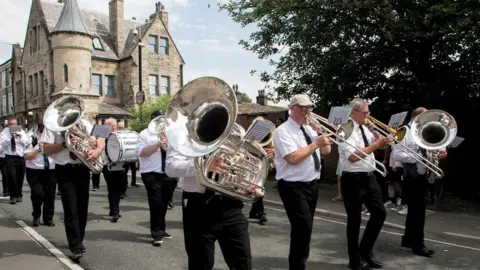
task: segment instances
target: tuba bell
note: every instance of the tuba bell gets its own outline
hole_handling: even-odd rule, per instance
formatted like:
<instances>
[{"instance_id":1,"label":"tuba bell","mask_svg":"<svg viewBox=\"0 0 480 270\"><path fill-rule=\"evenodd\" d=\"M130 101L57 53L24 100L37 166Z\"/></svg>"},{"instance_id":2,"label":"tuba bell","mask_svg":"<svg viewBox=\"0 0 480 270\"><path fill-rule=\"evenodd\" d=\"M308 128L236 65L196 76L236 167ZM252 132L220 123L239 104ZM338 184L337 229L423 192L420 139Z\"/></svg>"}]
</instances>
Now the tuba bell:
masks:
<instances>
[{"instance_id":1,"label":"tuba bell","mask_svg":"<svg viewBox=\"0 0 480 270\"><path fill-rule=\"evenodd\" d=\"M148 129L149 133L156 134L158 134L158 139L161 145L161 148L165 151L166 151L168 147L168 143L163 143L163 141L168 141L166 136L165 133L165 127L167 123L166 116L164 115L159 115L150 121L150 122L147 129Z\"/></svg>"},{"instance_id":2,"label":"tuba bell","mask_svg":"<svg viewBox=\"0 0 480 270\"><path fill-rule=\"evenodd\" d=\"M224 195L246 202L251 202L264 195L264 183L267 177L269 168L268 158L264 150L255 142L244 140L245 130L239 125L235 123L237 112L237 100L234 91L222 80L212 77L201 77L190 82L177 92L169 104L166 115L167 121L165 132L170 146L181 154L188 157L194 157L196 178L200 185ZM224 157L230 168L222 175L209 174L207 170L215 157Z\"/></svg>"},{"instance_id":3,"label":"tuba bell","mask_svg":"<svg viewBox=\"0 0 480 270\"><path fill-rule=\"evenodd\" d=\"M95 148L94 142L87 131L85 126L81 122L84 112L84 103L82 99L74 96L64 96L54 101L46 110L43 119L44 126L51 131L56 132L65 132L65 142L68 150L76 155L78 159L94 173L100 173L103 167L102 159L101 155L96 161L87 161L88 152ZM79 139L76 144L72 144L71 140L71 136L75 136Z\"/></svg>"}]
</instances>

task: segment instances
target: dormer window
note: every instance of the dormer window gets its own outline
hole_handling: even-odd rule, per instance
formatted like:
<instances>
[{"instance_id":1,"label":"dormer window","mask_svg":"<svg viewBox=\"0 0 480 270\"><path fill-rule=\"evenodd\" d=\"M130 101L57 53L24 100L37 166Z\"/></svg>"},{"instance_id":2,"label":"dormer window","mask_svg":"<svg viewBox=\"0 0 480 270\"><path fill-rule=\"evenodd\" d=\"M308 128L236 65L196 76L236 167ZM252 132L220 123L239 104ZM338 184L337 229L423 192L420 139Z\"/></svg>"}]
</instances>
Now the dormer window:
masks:
<instances>
[{"instance_id":1,"label":"dormer window","mask_svg":"<svg viewBox=\"0 0 480 270\"><path fill-rule=\"evenodd\" d=\"M95 50L102 50L102 51L104 50L103 46L99 37L94 37L93 40L93 46Z\"/></svg>"}]
</instances>

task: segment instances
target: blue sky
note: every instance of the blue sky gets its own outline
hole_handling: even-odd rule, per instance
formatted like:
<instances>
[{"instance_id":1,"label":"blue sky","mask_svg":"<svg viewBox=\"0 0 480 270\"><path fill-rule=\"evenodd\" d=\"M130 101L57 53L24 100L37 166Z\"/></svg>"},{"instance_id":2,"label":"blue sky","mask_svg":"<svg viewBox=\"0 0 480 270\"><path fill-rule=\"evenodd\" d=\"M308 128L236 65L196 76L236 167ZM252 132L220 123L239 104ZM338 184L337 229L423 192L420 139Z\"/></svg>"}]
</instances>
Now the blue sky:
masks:
<instances>
[{"instance_id":1,"label":"blue sky","mask_svg":"<svg viewBox=\"0 0 480 270\"><path fill-rule=\"evenodd\" d=\"M248 94L254 102L258 90L264 86L256 76L250 76L251 69L264 70L270 70L266 60L260 60L254 54L243 49L238 43L239 39L246 38L255 30L255 26L244 28L232 21L226 12L218 12L218 3L228 0L167 0L162 2L169 13L169 29L186 62L184 70L186 81L202 76L208 75L219 77L231 85L238 84L240 91ZM14 43L18 42L23 46L31 0L0 0L0 16L3 22L8 22L9 27L0 27L0 63L10 58L11 46L5 43ZM125 19L134 17L142 21L155 11L155 0L125 0ZM77 0L81 8L108 14L108 0ZM285 105L284 101L278 105Z\"/></svg>"}]
</instances>

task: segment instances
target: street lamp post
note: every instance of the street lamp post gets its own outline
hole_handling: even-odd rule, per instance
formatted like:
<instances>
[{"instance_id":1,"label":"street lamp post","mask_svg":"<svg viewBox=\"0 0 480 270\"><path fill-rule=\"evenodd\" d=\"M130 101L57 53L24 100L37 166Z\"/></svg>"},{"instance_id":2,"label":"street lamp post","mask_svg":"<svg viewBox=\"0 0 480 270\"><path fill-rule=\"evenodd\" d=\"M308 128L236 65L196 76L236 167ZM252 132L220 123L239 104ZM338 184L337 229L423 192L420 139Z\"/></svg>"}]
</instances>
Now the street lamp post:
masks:
<instances>
[{"instance_id":1,"label":"street lamp post","mask_svg":"<svg viewBox=\"0 0 480 270\"><path fill-rule=\"evenodd\" d=\"M140 31L134 30L133 33L136 37L138 34L138 40L137 38L138 46L138 69L139 85L139 89L135 97L136 104L139 105L140 115L140 121L142 118L142 106L140 106L144 103L145 99L145 94L143 90L142 83L142 47L145 45L142 43L141 36L141 29L140 27Z\"/></svg>"}]
</instances>

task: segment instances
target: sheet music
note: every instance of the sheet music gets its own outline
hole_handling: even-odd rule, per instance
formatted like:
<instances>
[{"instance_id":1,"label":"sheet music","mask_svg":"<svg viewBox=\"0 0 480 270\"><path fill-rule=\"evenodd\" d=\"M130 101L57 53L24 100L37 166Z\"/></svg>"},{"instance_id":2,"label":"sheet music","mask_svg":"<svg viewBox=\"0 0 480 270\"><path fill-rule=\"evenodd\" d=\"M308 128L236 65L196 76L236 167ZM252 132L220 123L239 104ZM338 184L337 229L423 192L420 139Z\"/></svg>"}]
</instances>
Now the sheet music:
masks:
<instances>
[{"instance_id":1,"label":"sheet music","mask_svg":"<svg viewBox=\"0 0 480 270\"><path fill-rule=\"evenodd\" d=\"M107 125L101 125L95 124L90 135L96 138L108 138L109 134L110 136L111 127Z\"/></svg>"},{"instance_id":2,"label":"sheet music","mask_svg":"<svg viewBox=\"0 0 480 270\"><path fill-rule=\"evenodd\" d=\"M408 113L406 110L405 112L403 112L392 115L388 124L388 127L391 128L397 128L403 125L403 124Z\"/></svg>"},{"instance_id":3,"label":"sheet music","mask_svg":"<svg viewBox=\"0 0 480 270\"><path fill-rule=\"evenodd\" d=\"M10 131L10 134L12 134L20 132L22 129L20 125L13 125L9 127Z\"/></svg>"},{"instance_id":4,"label":"sheet music","mask_svg":"<svg viewBox=\"0 0 480 270\"><path fill-rule=\"evenodd\" d=\"M455 148L459 146L464 140L464 138L457 136L456 136L452 142L448 147L451 148Z\"/></svg>"},{"instance_id":5,"label":"sheet music","mask_svg":"<svg viewBox=\"0 0 480 270\"><path fill-rule=\"evenodd\" d=\"M259 142L263 140L275 127L275 126L272 122L256 119L251 125L247 131L244 137L245 140L255 141Z\"/></svg>"},{"instance_id":6,"label":"sheet music","mask_svg":"<svg viewBox=\"0 0 480 270\"><path fill-rule=\"evenodd\" d=\"M343 124L347 122L350 116L351 111L351 107L332 107L328 118L328 123L335 125L339 125Z\"/></svg>"}]
</instances>

